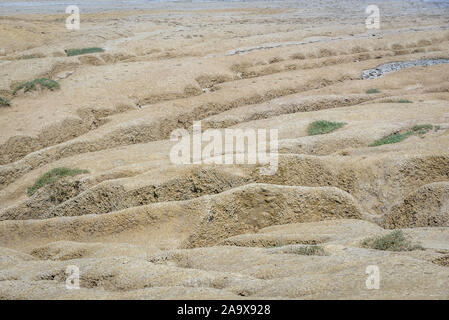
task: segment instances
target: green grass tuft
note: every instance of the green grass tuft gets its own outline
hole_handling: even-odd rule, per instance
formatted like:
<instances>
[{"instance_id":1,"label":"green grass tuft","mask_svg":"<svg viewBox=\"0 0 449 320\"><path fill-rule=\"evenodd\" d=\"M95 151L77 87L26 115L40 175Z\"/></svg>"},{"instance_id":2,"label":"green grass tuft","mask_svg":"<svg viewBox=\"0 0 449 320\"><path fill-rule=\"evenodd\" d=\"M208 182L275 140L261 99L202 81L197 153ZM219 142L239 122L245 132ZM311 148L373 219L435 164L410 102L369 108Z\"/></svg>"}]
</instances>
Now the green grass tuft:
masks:
<instances>
[{"instance_id":1,"label":"green grass tuft","mask_svg":"<svg viewBox=\"0 0 449 320\"><path fill-rule=\"evenodd\" d=\"M0 97L0 106L10 106L10 100L6 98Z\"/></svg>"},{"instance_id":2,"label":"green grass tuft","mask_svg":"<svg viewBox=\"0 0 449 320\"><path fill-rule=\"evenodd\" d=\"M375 141L375 142L370 145L372 147L388 144L392 144L400 142L404 140L410 136L413 132L409 131L409 132L402 134L398 133L390 135Z\"/></svg>"},{"instance_id":3,"label":"green grass tuft","mask_svg":"<svg viewBox=\"0 0 449 320\"><path fill-rule=\"evenodd\" d=\"M398 100L389 99L385 100L379 102L381 103L413 103L413 102L407 99L400 99Z\"/></svg>"},{"instance_id":4,"label":"green grass tuft","mask_svg":"<svg viewBox=\"0 0 449 320\"><path fill-rule=\"evenodd\" d=\"M96 47L90 47L88 48L70 49L65 50L67 56L73 56L86 54L91 53L102 52L106 51L102 48Z\"/></svg>"},{"instance_id":5,"label":"green grass tuft","mask_svg":"<svg viewBox=\"0 0 449 320\"><path fill-rule=\"evenodd\" d=\"M47 184L51 184L64 177L70 176L74 176L79 174L88 173L88 170L76 169L72 169L64 167L59 167L51 170L42 175L35 183L34 185L28 188L27 195L31 196L39 189Z\"/></svg>"},{"instance_id":6,"label":"green grass tuft","mask_svg":"<svg viewBox=\"0 0 449 320\"><path fill-rule=\"evenodd\" d=\"M420 125L414 125L416 126L412 127L412 131L417 134L422 135L433 129L433 125L429 124L424 124Z\"/></svg>"},{"instance_id":7,"label":"green grass tuft","mask_svg":"<svg viewBox=\"0 0 449 320\"><path fill-rule=\"evenodd\" d=\"M339 122L331 122L323 120L313 121L308 127L307 130L308 135L316 135L329 133L344 126L347 123Z\"/></svg>"},{"instance_id":8,"label":"green grass tuft","mask_svg":"<svg viewBox=\"0 0 449 320\"><path fill-rule=\"evenodd\" d=\"M378 89L374 88L370 89L369 88L366 92L366 94L372 94L378 93L382 92Z\"/></svg>"},{"instance_id":9,"label":"green grass tuft","mask_svg":"<svg viewBox=\"0 0 449 320\"><path fill-rule=\"evenodd\" d=\"M378 250L397 251L401 251L424 250L420 245L414 245L409 241L405 238L403 232L400 230L396 230L384 236L376 237L372 238L368 238L362 241L362 247Z\"/></svg>"},{"instance_id":10,"label":"green grass tuft","mask_svg":"<svg viewBox=\"0 0 449 320\"><path fill-rule=\"evenodd\" d=\"M24 92L27 92L37 90L37 85L41 87L42 88L46 88L53 91L54 89L58 89L60 86L58 82L45 78L39 78L34 80L22 83L16 87L13 91L13 95L15 95L19 90L24 89Z\"/></svg>"},{"instance_id":11,"label":"green grass tuft","mask_svg":"<svg viewBox=\"0 0 449 320\"><path fill-rule=\"evenodd\" d=\"M412 129L405 133L397 133L387 136L375 141L375 142L370 145L372 147L388 144L392 144L400 142L406 139L410 136L415 134L422 135L426 133L434 128L433 125L427 124L423 124L421 125L415 125Z\"/></svg>"}]
</instances>

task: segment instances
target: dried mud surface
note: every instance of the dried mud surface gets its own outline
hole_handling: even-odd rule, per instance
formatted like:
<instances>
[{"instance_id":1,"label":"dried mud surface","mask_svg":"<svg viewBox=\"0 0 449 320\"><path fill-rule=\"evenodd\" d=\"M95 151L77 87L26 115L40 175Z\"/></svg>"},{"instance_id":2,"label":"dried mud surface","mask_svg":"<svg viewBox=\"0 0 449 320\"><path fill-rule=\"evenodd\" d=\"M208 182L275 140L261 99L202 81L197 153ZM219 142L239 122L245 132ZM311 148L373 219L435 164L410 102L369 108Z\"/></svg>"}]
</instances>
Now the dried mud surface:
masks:
<instances>
[{"instance_id":1,"label":"dried mud surface","mask_svg":"<svg viewBox=\"0 0 449 320\"><path fill-rule=\"evenodd\" d=\"M0 96L11 100L11 107L0 107L0 299L449 299L449 7L439 2L407 1L381 1L381 30L367 30L364 25L366 1L345 0L327 1L270 1L145 4L137 2L135 11L121 5L104 11L93 4L82 14L80 31L65 30L65 15L31 9L19 12L11 7L0 15ZM201 121L203 129L279 129L279 162L275 175L260 176L259 165L174 165L170 160L170 133L176 128L192 129L193 121ZM363 239L388 235L393 230L401 230L407 240L420 246L410 251L383 251L363 247ZM58 167L87 169L86 173L58 180L28 195L27 191L43 173ZM19 83L43 77L59 81L60 89L12 93ZM432 129L393 144L371 146L375 141L389 135L409 132L415 125L431 124ZM318 119L346 123L343 127L328 134L308 136L307 127ZM380 290L370 290L365 286L368 265L378 265L381 275ZM80 290L66 289L66 269L70 264L80 267ZM104 48L104 52L67 57L64 50L94 46ZM322 248L317 254L304 254L311 245Z\"/></svg>"}]
</instances>

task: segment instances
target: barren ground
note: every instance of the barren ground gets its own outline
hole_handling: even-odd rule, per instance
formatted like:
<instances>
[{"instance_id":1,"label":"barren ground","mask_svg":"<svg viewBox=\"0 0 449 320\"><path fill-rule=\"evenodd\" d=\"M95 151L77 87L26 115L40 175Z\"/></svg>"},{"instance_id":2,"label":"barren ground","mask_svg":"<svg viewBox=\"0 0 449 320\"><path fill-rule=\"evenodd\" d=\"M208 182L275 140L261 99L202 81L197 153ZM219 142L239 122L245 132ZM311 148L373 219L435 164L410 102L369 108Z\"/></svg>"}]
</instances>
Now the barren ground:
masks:
<instances>
[{"instance_id":1,"label":"barren ground","mask_svg":"<svg viewBox=\"0 0 449 320\"><path fill-rule=\"evenodd\" d=\"M0 107L0 299L358 299L449 299L449 63L407 68L373 79L362 79L362 72L386 63L432 59L449 59L449 6L436 2L408 1L376 1L381 11L381 30L367 30L365 25L367 1L319 1L187 3L158 4L118 10L81 9L81 30L71 32L64 27L67 14L6 10L0 13L0 96L11 100L11 106ZM169 160L171 131L180 127L190 130L194 121L201 121L203 129L254 128L279 130L279 168L273 176L260 175L258 165L175 165ZM363 239L389 234L394 229L401 229L406 239L422 247L408 251L376 250L362 246ZM85 169L89 172L46 184L29 197L27 191L43 173L58 167ZM42 77L59 81L60 89L12 93L18 84ZM399 143L370 146L377 140L395 133L405 133L417 125L432 125L432 130L410 136ZM306 129L315 119L346 123L343 127L327 134L309 136ZM77 265L80 271L80 290L66 290L66 266ZM380 290L368 290L366 284L368 265L377 265L381 275ZM102 47L104 52L67 57L64 49ZM321 254L303 255L301 249L315 244L322 248Z\"/></svg>"}]
</instances>

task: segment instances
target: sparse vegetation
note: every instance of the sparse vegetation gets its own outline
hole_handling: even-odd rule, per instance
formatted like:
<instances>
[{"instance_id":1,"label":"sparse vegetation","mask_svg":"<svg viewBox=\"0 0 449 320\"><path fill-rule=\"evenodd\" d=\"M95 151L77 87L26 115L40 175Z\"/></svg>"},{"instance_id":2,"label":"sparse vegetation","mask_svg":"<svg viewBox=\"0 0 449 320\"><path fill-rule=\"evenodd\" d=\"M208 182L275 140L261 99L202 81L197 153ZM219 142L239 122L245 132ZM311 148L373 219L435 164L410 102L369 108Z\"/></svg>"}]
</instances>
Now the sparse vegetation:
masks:
<instances>
[{"instance_id":1,"label":"sparse vegetation","mask_svg":"<svg viewBox=\"0 0 449 320\"><path fill-rule=\"evenodd\" d=\"M290 58L296 60L302 60L306 58L304 54L300 53L298 53L291 55Z\"/></svg>"},{"instance_id":2,"label":"sparse vegetation","mask_svg":"<svg viewBox=\"0 0 449 320\"><path fill-rule=\"evenodd\" d=\"M406 239L402 231L400 230L396 230L384 236L376 237L372 238L368 238L362 241L362 247L378 250L395 251L401 251L424 250L421 246L417 245L413 245L410 241Z\"/></svg>"},{"instance_id":3,"label":"sparse vegetation","mask_svg":"<svg viewBox=\"0 0 449 320\"><path fill-rule=\"evenodd\" d=\"M423 124L421 125L415 125L412 129L413 132L420 135L424 134L433 129L433 125L429 124Z\"/></svg>"},{"instance_id":4,"label":"sparse vegetation","mask_svg":"<svg viewBox=\"0 0 449 320\"><path fill-rule=\"evenodd\" d=\"M27 195L31 196L39 189L47 184L51 184L60 179L64 177L70 176L74 176L79 174L88 173L88 170L76 169L72 169L64 167L59 167L51 170L42 175L35 183L32 187L28 188Z\"/></svg>"},{"instance_id":5,"label":"sparse vegetation","mask_svg":"<svg viewBox=\"0 0 449 320\"><path fill-rule=\"evenodd\" d=\"M444 255L446 256L443 256L433 260L432 262L438 265L446 267L449 267L449 255Z\"/></svg>"},{"instance_id":6,"label":"sparse vegetation","mask_svg":"<svg viewBox=\"0 0 449 320\"><path fill-rule=\"evenodd\" d=\"M67 56L73 56L86 54L91 53L103 52L106 51L102 48L96 47L89 47L89 48L69 49L65 50Z\"/></svg>"},{"instance_id":7,"label":"sparse vegetation","mask_svg":"<svg viewBox=\"0 0 449 320\"><path fill-rule=\"evenodd\" d=\"M332 122L324 120L313 121L308 127L307 130L308 135L316 135L329 133L344 126L347 123L341 122Z\"/></svg>"},{"instance_id":8,"label":"sparse vegetation","mask_svg":"<svg viewBox=\"0 0 449 320\"><path fill-rule=\"evenodd\" d=\"M318 57L327 57L337 54L333 51L325 48L324 48L320 49L320 50L318 54Z\"/></svg>"},{"instance_id":9,"label":"sparse vegetation","mask_svg":"<svg viewBox=\"0 0 449 320\"><path fill-rule=\"evenodd\" d=\"M411 131L408 132L403 134L397 133L390 135L375 141L375 142L370 145L372 147L388 144L392 144L400 142L404 140L410 136L413 132Z\"/></svg>"},{"instance_id":10,"label":"sparse vegetation","mask_svg":"<svg viewBox=\"0 0 449 320\"><path fill-rule=\"evenodd\" d=\"M21 60L25 60L34 59L41 58L44 56L41 54L30 54L28 55L24 55L19 58Z\"/></svg>"},{"instance_id":11,"label":"sparse vegetation","mask_svg":"<svg viewBox=\"0 0 449 320\"><path fill-rule=\"evenodd\" d=\"M403 99L395 100L390 99L382 101L382 103L413 103L413 102L407 99Z\"/></svg>"},{"instance_id":12,"label":"sparse vegetation","mask_svg":"<svg viewBox=\"0 0 449 320\"><path fill-rule=\"evenodd\" d=\"M271 57L273 58L269 59L268 63L271 64L284 61L284 59L280 57Z\"/></svg>"},{"instance_id":13,"label":"sparse vegetation","mask_svg":"<svg viewBox=\"0 0 449 320\"><path fill-rule=\"evenodd\" d=\"M326 255L326 254L322 246L314 244L310 245L304 245L296 246L298 245L290 246L288 241L284 241L280 239L271 246L273 248L281 248L281 252L284 253L288 254L309 255L321 255L319 256Z\"/></svg>"},{"instance_id":14,"label":"sparse vegetation","mask_svg":"<svg viewBox=\"0 0 449 320\"><path fill-rule=\"evenodd\" d=\"M0 106L10 106L10 100L6 98L2 97L0 97Z\"/></svg>"},{"instance_id":15,"label":"sparse vegetation","mask_svg":"<svg viewBox=\"0 0 449 320\"><path fill-rule=\"evenodd\" d=\"M422 135L426 133L434 128L433 125L428 124L425 124L421 125L417 125L413 127L412 128L412 129L404 133L395 133L377 140L369 146L373 147L388 144L392 144L400 142L404 140L410 136L415 134Z\"/></svg>"},{"instance_id":16,"label":"sparse vegetation","mask_svg":"<svg viewBox=\"0 0 449 320\"><path fill-rule=\"evenodd\" d=\"M233 64L230 68L232 72L238 73L242 73L246 71L246 69L247 69L253 66L254 65L248 62L243 62L241 63Z\"/></svg>"},{"instance_id":17,"label":"sparse vegetation","mask_svg":"<svg viewBox=\"0 0 449 320\"><path fill-rule=\"evenodd\" d=\"M37 79L19 84L13 91L14 96L18 91L22 89L26 92L37 90L38 86L42 88L46 88L52 91L59 88L60 86L58 82L50 79L44 78L39 78Z\"/></svg>"},{"instance_id":18,"label":"sparse vegetation","mask_svg":"<svg viewBox=\"0 0 449 320\"><path fill-rule=\"evenodd\" d=\"M374 94L382 92L378 89L374 88L373 88L371 89L366 90L366 94Z\"/></svg>"},{"instance_id":19,"label":"sparse vegetation","mask_svg":"<svg viewBox=\"0 0 449 320\"><path fill-rule=\"evenodd\" d=\"M316 245L306 245L308 246L295 247L291 248L290 254L291 253L302 255L325 255L324 249L320 246Z\"/></svg>"}]
</instances>

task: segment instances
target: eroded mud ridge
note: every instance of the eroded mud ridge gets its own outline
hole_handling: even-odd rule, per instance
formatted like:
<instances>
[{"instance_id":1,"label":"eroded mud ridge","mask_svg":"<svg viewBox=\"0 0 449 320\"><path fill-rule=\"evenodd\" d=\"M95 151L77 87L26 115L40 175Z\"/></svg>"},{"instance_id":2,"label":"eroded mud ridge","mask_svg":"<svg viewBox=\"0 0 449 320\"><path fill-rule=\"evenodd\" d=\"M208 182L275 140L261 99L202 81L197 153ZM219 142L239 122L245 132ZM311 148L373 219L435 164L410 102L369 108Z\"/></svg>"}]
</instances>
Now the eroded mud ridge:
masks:
<instances>
[{"instance_id":1,"label":"eroded mud ridge","mask_svg":"<svg viewBox=\"0 0 449 320\"><path fill-rule=\"evenodd\" d=\"M5 45L0 52L0 299L332 299L430 299L449 299L449 288L449 8L430 1L380 1L378 6L389 9L378 31L365 29L365 9L359 0L327 1L268 1L149 4L138 10L120 10L102 13L93 7L84 14L80 31L67 33L62 24L66 17L58 14L1 16L0 36ZM176 141L169 141L173 130L182 128L192 133L195 121L201 121L201 129L225 134L225 129L278 129L277 169L270 175L261 175L261 164L215 164L175 165L169 158ZM66 289L66 268L70 265L80 268L80 290ZM379 291L366 288L366 267L378 266L381 279ZM224 149L211 156L246 153L247 145L231 151Z\"/></svg>"}]
</instances>

